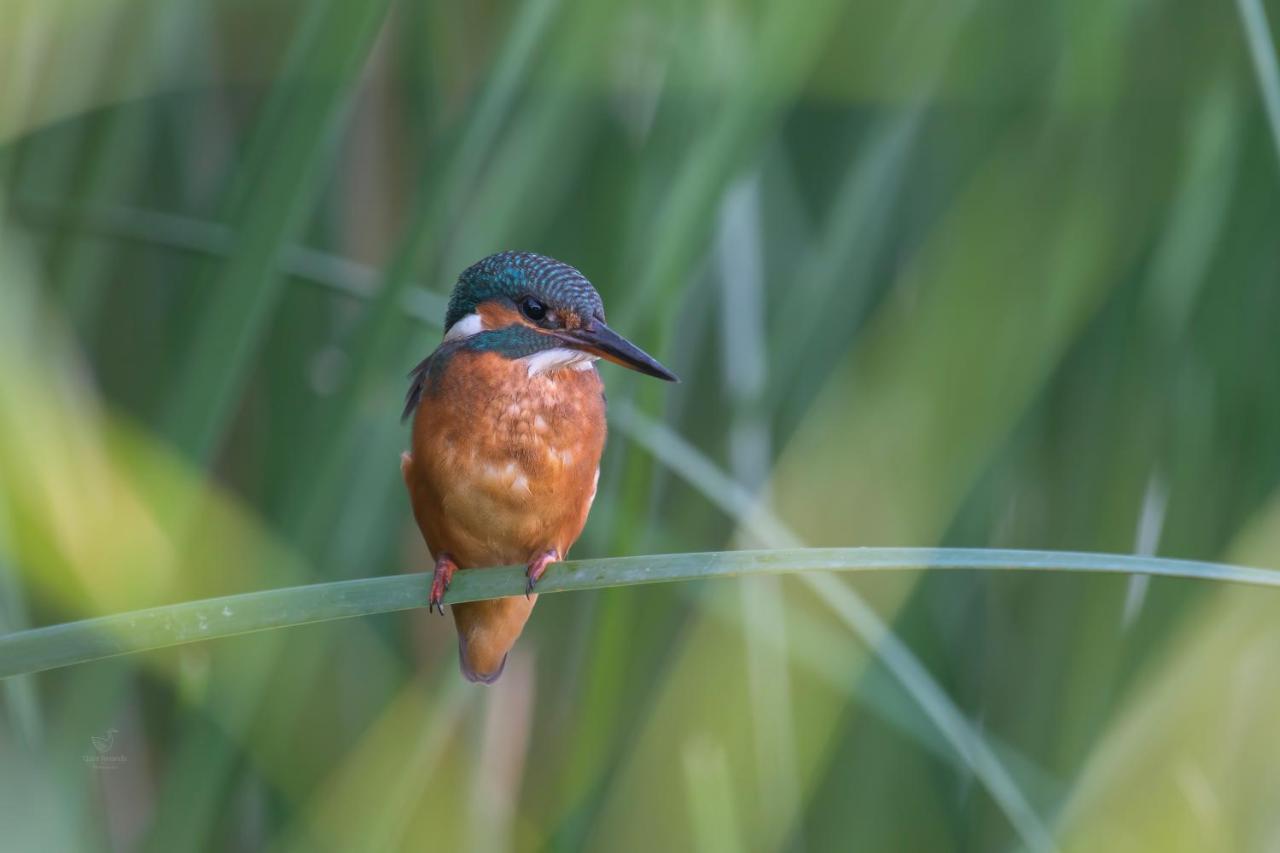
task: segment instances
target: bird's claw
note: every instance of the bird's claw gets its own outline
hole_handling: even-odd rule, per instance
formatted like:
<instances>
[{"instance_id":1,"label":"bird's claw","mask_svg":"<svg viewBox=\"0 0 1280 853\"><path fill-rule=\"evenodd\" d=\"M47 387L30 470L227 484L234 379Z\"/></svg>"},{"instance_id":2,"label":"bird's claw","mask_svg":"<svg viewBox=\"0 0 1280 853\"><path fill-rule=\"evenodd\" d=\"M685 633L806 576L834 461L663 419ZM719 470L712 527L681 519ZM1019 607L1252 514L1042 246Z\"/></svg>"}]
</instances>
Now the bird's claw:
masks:
<instances>
[{"instance_id":1,"label":"bird's claw","mask_svg":"<svg viewBox=\"0 0 1280 853\"><path fill-rule=\"evenodd\" d=\"M448 554L442 554L437 560L433 575L428 604L428 613L435 609L442 617L444 613L442 601L450 586L453 575L457 568L456 564Z\"/></svg>"},{"instance_id":2,"label":"bird's claw","mask_svg":"<svg viewBox=\"0 0 1280 853\"><path fill-rule=\"evenodd\" d=\"M527 582L525 595L527 599L531 596L537 583L545 573L550 564L560 559L558 551L554 549L549 549L536 557L527 567Z\"/></svg>"}]
</instances>

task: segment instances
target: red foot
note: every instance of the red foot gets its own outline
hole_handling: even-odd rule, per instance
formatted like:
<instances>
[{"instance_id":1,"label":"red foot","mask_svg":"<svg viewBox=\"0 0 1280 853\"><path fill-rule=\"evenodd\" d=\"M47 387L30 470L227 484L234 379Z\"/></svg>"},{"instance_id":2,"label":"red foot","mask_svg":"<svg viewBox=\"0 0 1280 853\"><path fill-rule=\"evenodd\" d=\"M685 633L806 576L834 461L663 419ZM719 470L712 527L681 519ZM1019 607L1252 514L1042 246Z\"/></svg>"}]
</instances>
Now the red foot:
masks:
<instances>
[{"instance_id":1,"label":"red foot","mask_svg":"<svg viewBox=\"0 0 1280 853\"><path fill-rule=\"evenodd\" d=\"M435 607L443 617L444 613L442 600L450 585L453 576L458 567L451 556L446 553L441 553L437 559L435 566L428 606L429 614Z\"/></svg>"},{"instance_id":2,"label":"red foot","mask_svg":"<svg viewBox=\"0 0 1280 853\"><path fill-rule=\"evenodd\" d=\"M549 549L536 557L533 561L528 564L527 573L528 581L526 591L526 598L532 593L537 582L545 573L548 566L560 559L557 549Z\"/></svg>"}]
</instances>

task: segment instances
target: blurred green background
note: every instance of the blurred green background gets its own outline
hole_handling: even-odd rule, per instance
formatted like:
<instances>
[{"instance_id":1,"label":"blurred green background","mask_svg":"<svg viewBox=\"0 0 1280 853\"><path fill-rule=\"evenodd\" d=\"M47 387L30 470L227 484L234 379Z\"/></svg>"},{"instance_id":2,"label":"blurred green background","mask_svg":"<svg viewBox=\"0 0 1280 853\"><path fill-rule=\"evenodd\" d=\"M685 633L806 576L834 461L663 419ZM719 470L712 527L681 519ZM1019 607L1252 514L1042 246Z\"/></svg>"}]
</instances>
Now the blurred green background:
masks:
<instances>
[{"instance_id":1,"label":"blurred green background","mask_svg":"<svg viewBox=\"0 0 1280 853\"><path fill-rule=\"evenodd\" d=\"M537 250L575 264L601 289L613 324L686 379L670 388L604 367L614 419L600 493L576 557L794 544L1066 548L1280 564L1280 89L1271 34L1280 3L983 0L436 3L381 0L0 0L0 631L218 594L427 568L398 472L404 373L438 343L444 298L461 268L497 249ZM1265 850L1280 844L1280 596L1203 582L963 573L839 579L836 586L768 579L546 596L495 688L461 681L451 625L418 612L271 632L8 680L0 686L0 848L16 850L374 849L669 850Z\"/></svg>"}]
</instances>

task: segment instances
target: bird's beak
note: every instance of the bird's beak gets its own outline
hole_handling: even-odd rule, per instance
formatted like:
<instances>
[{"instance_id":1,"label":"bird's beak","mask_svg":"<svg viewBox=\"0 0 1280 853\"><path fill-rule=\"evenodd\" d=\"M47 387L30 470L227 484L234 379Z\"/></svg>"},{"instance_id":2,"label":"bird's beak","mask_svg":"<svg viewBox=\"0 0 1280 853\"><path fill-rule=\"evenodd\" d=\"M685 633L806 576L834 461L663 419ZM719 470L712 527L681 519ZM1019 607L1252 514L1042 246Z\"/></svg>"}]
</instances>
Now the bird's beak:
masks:
<instances>
[{"instance_id":1,"label":"bird's beak","mask_svg":"<svg viewBox=\"0 0 1280 853\"><path fill-rule=\"evenodd\" d=\"M678 382L678 377L645 352L616 333L602 322L594 322L591 326L559 332L558 336L566 345L592 354L641 373L667 381Z\"/></svg>"}]
</instances>

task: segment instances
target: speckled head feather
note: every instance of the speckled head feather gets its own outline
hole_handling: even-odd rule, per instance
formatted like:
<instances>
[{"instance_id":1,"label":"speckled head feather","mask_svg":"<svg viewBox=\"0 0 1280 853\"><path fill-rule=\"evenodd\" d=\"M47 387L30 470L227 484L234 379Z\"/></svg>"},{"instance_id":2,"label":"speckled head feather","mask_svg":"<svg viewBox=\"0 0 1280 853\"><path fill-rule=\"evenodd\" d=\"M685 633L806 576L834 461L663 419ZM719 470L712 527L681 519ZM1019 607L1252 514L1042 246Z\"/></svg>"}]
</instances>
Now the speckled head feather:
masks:
<instances>
[{"instance_id":1,"label":"speckled head feather","mask_svg":"<svg viewBox=\"0 0 1280 853\"><path fill-rule=\"evenodd\" d=\"M474 312L482 303L496 299L506 299L515 302L528 295L550 304L570 308L582 317L605 320L602 300L590 282L575 268L558 260L534 253L507 251L489 256L467 268L460 276L449 301L444 326L447 330L464 317Z\"/></svg>"}]
</instances>

